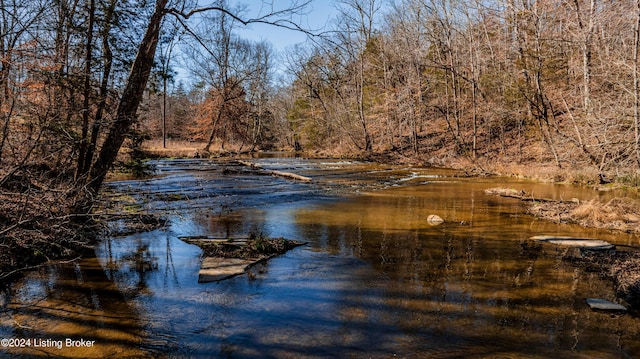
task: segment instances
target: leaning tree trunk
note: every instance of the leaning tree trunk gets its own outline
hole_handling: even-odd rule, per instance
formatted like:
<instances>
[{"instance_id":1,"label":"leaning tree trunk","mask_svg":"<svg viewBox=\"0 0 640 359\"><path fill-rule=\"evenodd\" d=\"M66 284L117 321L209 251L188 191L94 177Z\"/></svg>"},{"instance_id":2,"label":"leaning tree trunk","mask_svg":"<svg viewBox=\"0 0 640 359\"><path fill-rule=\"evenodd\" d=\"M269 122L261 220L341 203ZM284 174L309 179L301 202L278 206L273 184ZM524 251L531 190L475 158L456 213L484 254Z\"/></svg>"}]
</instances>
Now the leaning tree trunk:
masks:
<instances>
[{"instance_id":1,"label":"leaning tree trunk","mask_svg":"<svg viewBox=\"0 0 640 359\"><path fill-rule=\"evenodd\" d=\"M116 118L111 127L97 158L93 164L86 184L86 188L81 197L78 209L85 211L89 209L93 198L97 193L109 169L115 161L118 153L133 123L147 83L153 63L160 32L162 20L165 14L165 10L168 0L156 0L155 10L149 21L144 38L141 42L124 90L119 103Z\"/></svg>"}]
</instances>

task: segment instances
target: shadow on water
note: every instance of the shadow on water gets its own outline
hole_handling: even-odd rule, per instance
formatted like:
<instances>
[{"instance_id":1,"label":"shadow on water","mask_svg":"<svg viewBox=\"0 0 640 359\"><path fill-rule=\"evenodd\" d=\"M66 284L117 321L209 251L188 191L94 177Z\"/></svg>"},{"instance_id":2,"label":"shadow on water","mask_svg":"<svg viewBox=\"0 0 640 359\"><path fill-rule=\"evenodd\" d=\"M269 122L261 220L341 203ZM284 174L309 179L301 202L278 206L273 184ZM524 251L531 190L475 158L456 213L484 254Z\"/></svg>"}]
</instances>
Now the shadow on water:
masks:
<instances>
[{"instance_id":1,"label":"shadow on water","mask_svg":"<svg viewBox=\"0 0 640 359\"><path fill-rule=\"evenodd\" d=\"M105 240L97 247L95 257L29 274L1 292L0 337L96 340L94 348L0 349L0 355L84 357L231 357L235 358L362 357L540 357L604 358L637 357L640 352L640 320L632 315L614 315L589 311L583 300L588 297L614 298L611 283L562 259L562 251L527 241L534 234L574 235L604 238L619 244L637 244L636 237L543 222L523 214L521 202L486 196L482 190L502 184L500 179L463 179L450 171L406 169L355 162L274 158L258 159L264 167L303 173L315 177L312 185L255 175L237 167L232 175L216 162L186 161L161 162L159 177L144 181L129 181L110 184L114 192L136 198L151 211L159 211L170 217L169 228ZM179 240L178 236L206 234L224 237L242 235L250 231L302 240L310 243L252 268L248 274L217 283L197 284L201 250ZM584 190L516 181L508 184L551 196L590 196ZM431 213L445 218L445 224L431 227L425 219Z\"/></svg>"}]
</instances>

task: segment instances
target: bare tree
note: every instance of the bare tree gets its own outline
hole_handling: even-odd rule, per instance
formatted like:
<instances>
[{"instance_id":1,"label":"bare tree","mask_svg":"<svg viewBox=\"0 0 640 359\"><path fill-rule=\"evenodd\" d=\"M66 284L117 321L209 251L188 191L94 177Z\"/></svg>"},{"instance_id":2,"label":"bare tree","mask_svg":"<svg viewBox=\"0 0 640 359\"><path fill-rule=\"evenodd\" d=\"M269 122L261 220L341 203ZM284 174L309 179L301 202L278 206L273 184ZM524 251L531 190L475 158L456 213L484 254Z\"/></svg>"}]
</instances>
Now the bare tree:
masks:
<instances>
[{"instance_id":1,"label":"bare tree","mask_svg":"<svg viewBox=\"0 0 640 359\"><path fill-rule=\"evenodd\" d=\"M30 29L37 21L45 10L44 4L36 3L28 1L14 1L0 0L0 126L2 129L0 136L0 163L2 162L3 156L3 150L10 132L10 123L16 100L13 91L11 82L18 53L17 47L23 42L28 40L25 36Z\"/></svg>"},{"instance_id":2,"label":"bare tree","mask_svg":"<svg viewBox=\"0 0 640 359\"><path fill-rule=\"evenodd\" d=\"M364 144L363 149L367 152L373 151L373 142L368 125L367 115L365 111L366 104L365 91L365 85L366 50L374 36L375 15L380 11L381 5L377 0L339 0L338 5L340 13L340 43L348 57L347 61L353 65L354 71L353 91L354 91L357 118L360 125L364 139Z\"/></svg>"},{"instance_id":3,"label":"bare tree","mask_svg":"<svg viewBox=\"0 0 640 359\"><path fill-rule=\"evenodd\" d=\"M213 6L193 9L188 11L178 8L168 8L168 0L156 0L154 10L148 22L145 33L139 44L137 54L134 60L120 99L114 121L109 127L105 140L96 159L93 163L86 182L90 194L95 194L102 184L107 172L114 162L125 138L133 123L147 83L154 60L163 18L168 14L173 14L186 26L184 21L196 14L212 11L218 11L229 15L244 24L256 22L267 23L289 28L300 29L300 27L291 20L291 15L304 10L309 2L292 2L290 7L270 12L252 19L244 20L227 8L220 6ZM83 196L78 209L88 209L87 196Z\"/></svg>"},{"instance_id":4,"label":"bare tree","mask_svg":"<svg viewBox=\"0 0 640 359\"><path fill-rule=\"evenodd\" d=\"M248 92L248 100L252 107L250 118L247 124L250 143L250 151L254 151L260 143L264 144L265 136L268 136L267 131L271 125L272 117L272 110L269 104L271 97L269 96L273 64L273 57L274 55L272 47L267 42L258 42L253 47L253 59L251 69L251 75L249 79L247 88Z\"/></svg>"}]
</instances>

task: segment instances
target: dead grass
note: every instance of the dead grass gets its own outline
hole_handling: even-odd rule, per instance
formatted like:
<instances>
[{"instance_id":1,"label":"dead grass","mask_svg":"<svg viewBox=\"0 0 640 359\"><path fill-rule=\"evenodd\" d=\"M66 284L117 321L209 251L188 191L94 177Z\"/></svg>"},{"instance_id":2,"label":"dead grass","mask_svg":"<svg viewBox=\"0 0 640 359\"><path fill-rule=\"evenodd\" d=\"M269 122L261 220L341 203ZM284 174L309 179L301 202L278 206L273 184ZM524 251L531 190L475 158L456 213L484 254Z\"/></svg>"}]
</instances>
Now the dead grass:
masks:
<instances>
[{"instance_id":1,"label":"dead grass","mask_svg":"<svg viewBox=\"0 0 640 359\"><path fill-rule=\"evenodd\" d=\"M626 198L615 198L605 203L595 200L588 201L581 204L569 212L569 217L572 222L588 227L592 227L619 230L631 233L636 233L640 232L640 218L638 215L640 212L640 204L636 201Z\"/></svg>"},{"instance_id":2,"label":"dead grass","mask_svg":"<svg viewBox=\"0 0 640 359\"><path fill-rule=\"evenodd\" d=\"M532 215L559 223L567 223L576 224L586 227L614 230L630 233L640 233L640 203L631 199L625 198L615 198L607 202L603 202L596 200L578 203L562 202L538 202L534 203L529 207L528 212Z\"/></svg>"},{"instance_id":3,"label":"dead grass","mask_svg":"<svg viewBox=\"0 0 640 359\"><path fill-rule=\"evenodd\" d=\"M207 144L204 142L177 140L167 140L164 148L162 140L151 140L143 143L142 148L144 152L152 157L173 158L181 158L188 157L190 158L202 156L204 155L204 148Z\"/></svg>"}]
</instances>

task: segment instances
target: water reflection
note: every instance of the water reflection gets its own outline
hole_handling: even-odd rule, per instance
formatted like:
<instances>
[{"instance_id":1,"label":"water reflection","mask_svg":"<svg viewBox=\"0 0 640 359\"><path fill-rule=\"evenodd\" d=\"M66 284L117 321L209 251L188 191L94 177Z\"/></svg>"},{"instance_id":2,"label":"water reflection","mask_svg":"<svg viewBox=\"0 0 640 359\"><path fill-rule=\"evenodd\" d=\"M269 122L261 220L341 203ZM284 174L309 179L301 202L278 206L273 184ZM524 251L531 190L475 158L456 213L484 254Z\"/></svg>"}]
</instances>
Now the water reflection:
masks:
<instances>
[{"instance_id":1,"label":"water reflection","mask_svg":"<svg viewBox=\"0 0 640 359\"><path fill-rule=\"evenodd\" d=\"M21 357L30 358L44 356L59 356L84 358L116 356L124 351L133 355L143 355L138 349L141 342L141 323L136 310L126 299L114 283L107 279L101 265L96 258L81 260L73 265L50 267L29 275L23 280L3 289L3 302L0 320L0 337L5 338L17 338L28 340L23 348L1 349L0 356L11 353L11 357ZM66 339L92 341L100 344L89 347L71 348L67 346ZM64 344L51 347L36 344L37 341L48 340Z\"/></svg>"},{"instance_id":2,"label":"water reflection","mask_svg":"<svg viewBox=\"0 0 640 359\"><path fill-rule=\"evenodd\" d=\"M486 196L483 191L502 179L464 179L449 171L407 169L340 161L271 158L261 159L263 166L300 172L316 179L311 186L270 177L253 176L239 171L233 175L223 175L220 167L208 162L201 167L197 161L163 162L161 176L152 180L114 184L114 188L131 196L144 196L145 206L171 215L168 229L104 240L96 250L96 258L32 274L3 291L0 336L83 336L97 341L94 351L55 351L51 354L73 357L172 356L252 358L257 357L513 357L632 357L640 352L640 323L637 317L590 312L583 300L588 297L614 298L611 283L562 260L562 251L527 241L534 234L575 235L604 238L616 243L637 244L636 237L543 222L523 214L519 201ZM307 241L306 245L251 269L249 274L218 283L197 284L200 250L179 240L178 236L207 234L221 237L243 235L251 231ZM513 181L510 186L522 186L543 196L570 196L593 195L578 189ZM430 226L425 218L435 213L447 220L441 226ZM13 350L0 352L33 356L42 352Z\"/></svg>"}]
</instances>

